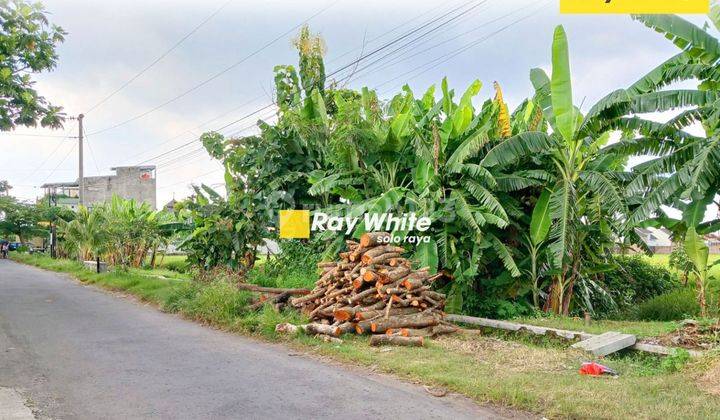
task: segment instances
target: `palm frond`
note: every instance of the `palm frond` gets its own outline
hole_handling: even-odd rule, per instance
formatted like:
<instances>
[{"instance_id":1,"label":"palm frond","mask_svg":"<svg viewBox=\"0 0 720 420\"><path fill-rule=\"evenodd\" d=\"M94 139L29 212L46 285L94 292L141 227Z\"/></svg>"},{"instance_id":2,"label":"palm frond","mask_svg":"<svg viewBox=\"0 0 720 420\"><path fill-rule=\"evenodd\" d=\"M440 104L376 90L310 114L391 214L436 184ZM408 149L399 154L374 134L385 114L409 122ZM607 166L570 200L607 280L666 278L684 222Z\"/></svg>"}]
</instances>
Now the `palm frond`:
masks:
<instances>
[{"instance_id":1,"label":"palm frond","mask_svg":"<svg viewBox=\"0 0 720 420\"><path fill-rule=\"evenodd\" d=\"M555 142L551 137L544 133L538 132L525 132L512 137L498 144L489 151L480 163L483 166L488 167L511 164L525 157L531 156L551 151L555 146Z\"/></svg>"}]
</instances>

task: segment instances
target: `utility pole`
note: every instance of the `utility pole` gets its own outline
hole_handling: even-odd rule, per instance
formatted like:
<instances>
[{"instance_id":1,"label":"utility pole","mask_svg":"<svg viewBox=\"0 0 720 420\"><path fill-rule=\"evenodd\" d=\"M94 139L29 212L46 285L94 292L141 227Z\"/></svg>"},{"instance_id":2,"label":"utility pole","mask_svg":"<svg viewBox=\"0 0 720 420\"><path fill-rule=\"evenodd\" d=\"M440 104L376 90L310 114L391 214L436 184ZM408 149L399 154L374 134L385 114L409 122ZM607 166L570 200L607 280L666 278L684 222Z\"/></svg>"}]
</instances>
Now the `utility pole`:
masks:
<instances>
[{"instance_id":1,"label":"utility pole","mask_svg":"<svg viewBox=\"0 0 720 420\"><path fill-rule=\"evenodd\" d=\"M79 186L78 199L79 205L84 205L84 181L83 158L83 121L84 115L80 113L77 118L78 122L78 139L79 161Z\"/></svg>"}]
</instances>

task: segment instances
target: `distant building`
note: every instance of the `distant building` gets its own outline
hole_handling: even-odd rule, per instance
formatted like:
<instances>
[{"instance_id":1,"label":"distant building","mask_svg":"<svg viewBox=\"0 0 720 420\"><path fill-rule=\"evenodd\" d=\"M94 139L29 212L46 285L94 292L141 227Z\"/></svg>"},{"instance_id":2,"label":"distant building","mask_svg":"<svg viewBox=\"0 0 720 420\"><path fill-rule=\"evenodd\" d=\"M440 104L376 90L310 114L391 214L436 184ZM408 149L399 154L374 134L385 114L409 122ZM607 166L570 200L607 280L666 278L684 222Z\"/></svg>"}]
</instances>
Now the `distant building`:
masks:
<instances>
[{"instance_id":1,"label":"distant building","mask_svg":"<svg viewBox=\"0 0 720 420\"><path fill-rule=\"evenodd\" d=\"M704 238L709 248L709 254L720 254L720 232L715 232L705 236Z\"/></svg>"},{"instance_id":2,"label":"distant building","mask_svg":"<svg viewBox=\"0 0 720 420\"><path fill-rule=\"evenodd\" d=\"M83 199L86 206L91 207L95 204L109 201L114 194L125 199L133 199L138 202L144 202L150 205L152 209L156 209L156 187L155 166L126 166L111 168L116 175L85 177L83 181ZM66 207L76 210L79 202L79 181L73 182L49 183L41 186L45 191L46 195L55 199L57 205Z\"/></svg>"},{"instance_id":3,"label":"distant building","mask_svg":"<svg viewBox=\"0 0 720 420\"><path fill-rule=\"evenodd\" d=\"M666 229L646 228L637 228L635 231L650 249L653 253L662 254L669 254L672 252L673 244L671 234L671 232Z\"/></svg>"},{"instance_id":4,"label":"distant building","mask_svg":"<svg viewBox=\"0 0 720 420\"><path fill-rule=\"evenodd\" d=\"M172 200L165 204L164 209L165 210L170 213L174 213L175 207L177 203L177 201L173 198Z\"/></svg>"}]
</instances>

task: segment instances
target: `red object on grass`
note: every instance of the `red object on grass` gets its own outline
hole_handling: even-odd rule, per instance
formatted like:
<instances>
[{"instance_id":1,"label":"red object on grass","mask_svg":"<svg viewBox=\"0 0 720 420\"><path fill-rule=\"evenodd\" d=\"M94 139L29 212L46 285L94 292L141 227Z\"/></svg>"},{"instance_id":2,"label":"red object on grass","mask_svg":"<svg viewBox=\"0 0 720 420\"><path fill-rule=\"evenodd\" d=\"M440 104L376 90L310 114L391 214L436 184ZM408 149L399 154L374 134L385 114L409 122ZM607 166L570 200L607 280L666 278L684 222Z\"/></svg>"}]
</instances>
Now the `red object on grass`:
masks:
<instances>
[{"instance_id":1,"label":"red object on grass","mask_svg":"<svg viewBox=\"0 0 720 420\"><path fill-rule=\"evenodd\" d=\"M606 366L593 362L587 362L583 363L579 371L580 375L600 376L604 374L617 375L617 372Z\"/></svg>"}]
</instances>

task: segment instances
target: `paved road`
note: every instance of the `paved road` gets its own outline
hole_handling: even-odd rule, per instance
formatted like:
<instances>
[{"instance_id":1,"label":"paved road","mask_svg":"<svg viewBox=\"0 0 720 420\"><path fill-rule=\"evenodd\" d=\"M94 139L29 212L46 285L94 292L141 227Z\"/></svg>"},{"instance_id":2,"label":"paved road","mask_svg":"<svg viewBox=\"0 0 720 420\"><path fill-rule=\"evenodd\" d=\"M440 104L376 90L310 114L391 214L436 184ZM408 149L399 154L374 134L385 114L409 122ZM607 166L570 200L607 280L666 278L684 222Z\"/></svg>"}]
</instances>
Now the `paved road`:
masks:
<instances>
[{"instance_id":1,"label":"paved road","mask_svg":"<svg viewBox=\"0 0 720 420\"><path fill-rule=\"evenodd\" d=\"M498 412L475 405L464 399L453 397L437 398L429 396L422 388L376 375L367 375L341 367L328 365L309 357L294 355L286 348L212 330L96 289L80 285L64 276L21 265L7 260L0 260L0 387L17 388L43 416L59 419L112 419L161 418L172 419L267 418L365 418L419 419L432 418L499 418Z\"/></svg>"}]
</instances>

